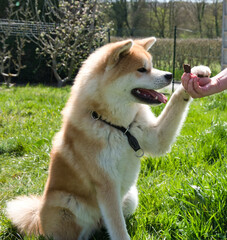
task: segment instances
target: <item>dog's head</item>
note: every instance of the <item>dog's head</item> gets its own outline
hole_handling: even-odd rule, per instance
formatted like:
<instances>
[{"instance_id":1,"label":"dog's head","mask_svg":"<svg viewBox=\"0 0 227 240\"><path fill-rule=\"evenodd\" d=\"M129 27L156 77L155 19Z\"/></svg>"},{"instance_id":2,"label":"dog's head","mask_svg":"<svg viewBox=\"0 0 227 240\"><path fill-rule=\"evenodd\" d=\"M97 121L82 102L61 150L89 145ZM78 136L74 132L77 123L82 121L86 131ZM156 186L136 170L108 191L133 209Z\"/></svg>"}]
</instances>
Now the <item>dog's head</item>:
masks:
<instances>
[{"instance_id":1,"label":"dog's head","mask_svg":"<svg viewBox=\"0 0 227 240\"><path fill-rule=\"evenodd\" d=\"M90 94L100 102L108 104L109 106L113 106L118 103L124 104L137 103L153 104L166 103L167 99L164 95L155 91L168 85L172 79L172 74L169 72L161 71L153 68L152 57L148 51L155 42L157 40L153 37L140 40L127 40L105 45L93 53L85 62L76 81L79 80L86 79L83 86L87 86L90 90L93 89L93 93ZM86 85L90 83L90 87Z\"/></svg>"},{"instance_id":2,"label":"dog's head","mask_svg":"<svg viewBox=\"0 0 227 240\"><path fill-rule=\"evenodd\" d=\"M116 94L115 97L121 97L121 93L129 101L141 102L142 103L153 104L166 103L167 99L164 95L155 91L166 86L171 82L172 78L172 74L168 72L161 71L154 68L153 69L152 58L148 51L155 42L157 40L153 37L135 41L129 40L123 41L112 44L107 46L108 52L108 56L106 62L106 66L104 75L105 77L105 85L109 86L109 90L113 93Z\"/></svg>"}]
</instances>

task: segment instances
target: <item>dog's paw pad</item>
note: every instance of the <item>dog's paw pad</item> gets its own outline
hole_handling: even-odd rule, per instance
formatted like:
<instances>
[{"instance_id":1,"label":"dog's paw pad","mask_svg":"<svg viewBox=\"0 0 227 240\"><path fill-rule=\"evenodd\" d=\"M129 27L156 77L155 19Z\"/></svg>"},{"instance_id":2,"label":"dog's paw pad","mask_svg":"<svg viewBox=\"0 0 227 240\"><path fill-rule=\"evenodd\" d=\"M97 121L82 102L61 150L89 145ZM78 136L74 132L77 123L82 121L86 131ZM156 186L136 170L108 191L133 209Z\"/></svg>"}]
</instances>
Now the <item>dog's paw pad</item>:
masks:
<instances>
[{"instance_id":1,"label":"dog's paw pad","mask_svg":"<svg viewBox=\"0 0 227 240\"><path fill-rule=\"evenodd\" d=\"M209 67L205 66L201 66L203 65L199 66L196 66L191 69L191 72L199 77L210 77L211 73L211 71Z\"/></svg>"}]
</instances>

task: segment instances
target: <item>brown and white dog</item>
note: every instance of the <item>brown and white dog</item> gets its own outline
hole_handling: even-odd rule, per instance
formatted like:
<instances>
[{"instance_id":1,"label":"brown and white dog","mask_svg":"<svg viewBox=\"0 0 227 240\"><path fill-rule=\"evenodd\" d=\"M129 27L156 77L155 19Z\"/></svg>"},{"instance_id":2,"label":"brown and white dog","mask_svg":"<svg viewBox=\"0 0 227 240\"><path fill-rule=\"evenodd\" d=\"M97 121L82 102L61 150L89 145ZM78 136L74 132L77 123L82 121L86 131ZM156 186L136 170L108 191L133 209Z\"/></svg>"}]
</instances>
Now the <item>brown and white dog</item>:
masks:
<instances>
[{"instance_id":1,"label":"brown and white dog","mask_svg":"<svg viewBox=\"0 0 227 240\"><path fill-rule=\"evenodd\" d=\"M19 230L29 235L43 235L52 237L58 240L87 240L92 232L104 224L112 240L130 240L124 218L134 212L138 203L138 194L136 186L137 179L140 168L140 157L143 151L154 156L164 154L168 151L177 134L180 130L186 115L190 98L181 85L174 93L160 116L156 118L150 110L149 105L168 102L165 96L155 91L170 84L172 77L171 73L154 69L152 65L152 58L147 50L156 42L154 37L138 40L127 40L105 45L90 55L83 65L76 78L72 88L70 97L63 111L63 122L61 130L54 138L48 179L42 197L30 196L32 197L23 196L11 201L7 204L7 212L8 216Z\"/></svg>"}]
</instances>

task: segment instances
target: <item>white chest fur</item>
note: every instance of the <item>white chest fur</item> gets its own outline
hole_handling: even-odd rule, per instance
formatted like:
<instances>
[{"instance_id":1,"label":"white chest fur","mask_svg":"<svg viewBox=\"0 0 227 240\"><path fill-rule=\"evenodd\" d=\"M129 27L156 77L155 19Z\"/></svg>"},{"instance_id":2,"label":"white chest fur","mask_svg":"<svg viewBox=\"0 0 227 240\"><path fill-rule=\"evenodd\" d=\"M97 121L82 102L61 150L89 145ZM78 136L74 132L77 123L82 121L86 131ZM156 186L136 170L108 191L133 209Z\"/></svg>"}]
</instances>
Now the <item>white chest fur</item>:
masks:
<instances>
[{"instance_id":1,"label":"white chest fur","mask_svg":"<svg viewBox=\"0 0 227 240\"><path fill-rule=\"evenodd\" d=\"M103 169L114 182L120 187L122 196L128 191L130 187L136 183L138 175L140 168L140 159L135 156L135 152L130 146L127 138L123 133L116 129L111 129L108 135L105 148L101 152L99 157L100 165Z\"/></svg>"}]
</instances>

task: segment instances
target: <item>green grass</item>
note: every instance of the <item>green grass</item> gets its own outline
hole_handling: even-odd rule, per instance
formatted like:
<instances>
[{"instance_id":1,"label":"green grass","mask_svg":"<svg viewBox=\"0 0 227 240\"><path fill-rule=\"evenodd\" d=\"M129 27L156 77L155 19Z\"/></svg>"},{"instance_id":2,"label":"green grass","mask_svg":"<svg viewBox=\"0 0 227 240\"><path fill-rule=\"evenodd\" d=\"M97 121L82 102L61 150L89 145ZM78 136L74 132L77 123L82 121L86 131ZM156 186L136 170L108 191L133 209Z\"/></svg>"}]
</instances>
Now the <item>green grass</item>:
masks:
<instances>
[{"instance_id":1,"label":"green grass","mask_svg":"<svg viewBox=\"0 0 227 240\"><path fill-rule=\"evenodd\" d=\"M212 96L194 100L191 105L188 116L180 135L172 148L171 152L162 157L149 158L143 158L138 184L140 203L135 213L127 222L129 233L133 240L150 239L227 239L227 151L226 147L227 139L227 112L226 108L227 98L227 92ZM21 236L11 224L4 214L5 202L17 195L42 194L47 175L49 156L52 138L61 126L61 111L64 106L69 94L70 88L68 87L61 89L39 86L33 87L27 86L0 90L0 239L6 240L27 239L36 239ZM108 239L106 231L102 231L93 237L98 240ZM164 106L153 108L157 116Z\"/></svg>"}]
</instances>

